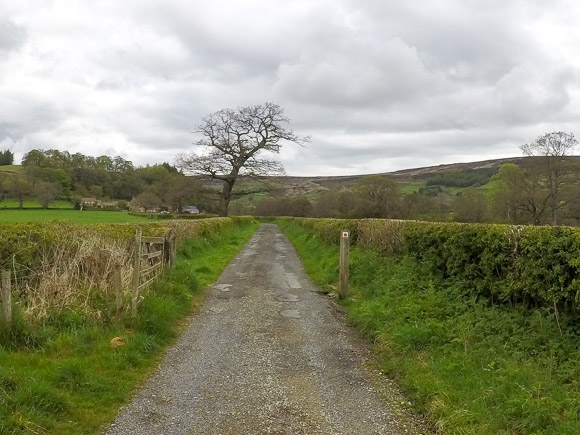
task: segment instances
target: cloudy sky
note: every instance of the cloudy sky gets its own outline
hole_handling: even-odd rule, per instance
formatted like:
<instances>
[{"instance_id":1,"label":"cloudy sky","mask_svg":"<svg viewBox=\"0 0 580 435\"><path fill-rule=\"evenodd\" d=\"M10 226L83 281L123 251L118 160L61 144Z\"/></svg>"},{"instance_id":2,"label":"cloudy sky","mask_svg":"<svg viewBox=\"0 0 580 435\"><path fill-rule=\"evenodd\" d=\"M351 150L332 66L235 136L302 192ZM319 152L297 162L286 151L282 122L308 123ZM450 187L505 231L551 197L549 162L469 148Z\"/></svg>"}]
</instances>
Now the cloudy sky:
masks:
<instances>
[{"instance_id":1,"label":"cloudy sky","mask_svg":"<svg viewBox=\"0 0 580 435\"><path fill-rule=\"evenodd\" d=\"M21 0L0 2L0 150L11 149L18 159L30 149L57 149L93 155L120 155L140 165L174 161L176 154L193 150L194 129L204 115L228 107L232 108L272 101L284 107L295 133L313 136L307 147L285 146L279 156L290 175L332 175L386 172L406 168L520 155L519 146L546 132L561 130L580 135L580 3L573 0L442 0L438 1L358 0L163 0L112 0L86 1L62 0Z\"/></svg>"}]
</instances>

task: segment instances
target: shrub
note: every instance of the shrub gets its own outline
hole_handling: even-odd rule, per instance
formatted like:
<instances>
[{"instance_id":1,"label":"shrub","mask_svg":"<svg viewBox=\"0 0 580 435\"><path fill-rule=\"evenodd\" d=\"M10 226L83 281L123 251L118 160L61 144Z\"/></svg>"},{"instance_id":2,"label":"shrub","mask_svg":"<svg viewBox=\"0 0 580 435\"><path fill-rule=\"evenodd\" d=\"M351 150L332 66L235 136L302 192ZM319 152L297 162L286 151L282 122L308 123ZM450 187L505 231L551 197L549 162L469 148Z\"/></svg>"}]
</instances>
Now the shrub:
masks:
<instances>
[{"instance_id":1,"label":"shrub","mask_svg":"<svg viewBox=\"0 0 580 435\"><path fill-rule=\"evenodd\" d=\"M430 270L444 277L467 285L475 296L486 296L492 301L551 307L555 304L561 308L575 308L580 299L580 229L569 227L550 227L423 222L374 219L350 220L292 218L296 222L312 230L326 242L338 243L341 230L350 230L352 242L383 255L396 255L407 254L417 259Z\"/></svg>"},{"instance_id":2,"label":"shrub","mask_svg":"<svg viewBox=\"0 0 580 435\"><path fill-rule=\"evenodd\" d=\"M253 217L237 217L233 218L214 218L195 220L167 220L160 222L79 225L67 222L11 224L0 226L0 269L11 269L15 293L23 305L22 316L28 320L41 320L60 319L72 312L99 320L104 315L98 302L104 300L113 300L110 276L115 263L121 264L123 286L128 294L132 277L135 228L140 225L144 236L163 236L173 229L178 244L187 239L219 232L227 227L250 222Z\"/></svg>"}]
</instances>

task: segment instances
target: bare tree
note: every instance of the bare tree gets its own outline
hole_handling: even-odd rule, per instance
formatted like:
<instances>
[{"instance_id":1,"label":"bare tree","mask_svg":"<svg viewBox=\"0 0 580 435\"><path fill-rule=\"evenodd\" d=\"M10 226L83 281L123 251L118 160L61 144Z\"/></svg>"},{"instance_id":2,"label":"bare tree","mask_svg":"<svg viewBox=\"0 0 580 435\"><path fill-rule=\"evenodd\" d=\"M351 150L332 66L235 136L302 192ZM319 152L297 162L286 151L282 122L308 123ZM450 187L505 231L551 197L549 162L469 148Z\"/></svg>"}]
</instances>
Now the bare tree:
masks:
<instances>
[{"instance_id":1,"label":"bare tree","mask_svg":"<svg viewBox=\"0 0 580 435\"><path fill-rule=\"evenodd\" d=\"M552 132L539 137L533 143L522 145L521 148L524 154L530 157L534 157L532 164L526 173L532 178L536 178L538 183L546 190L545 203L551 214L551 221L552 225L558 225L558 213L560 209L566 206L569 202L577 197L577 195L568 195L566 189L569 176L573 171L566 164L564 157L571 154L578 142L572 133L556 132Z\"/></svg>"},{"instance_id":2,"label":"bare tree","mask_svg":"<svg viewBox=\"0 0 580 435\"><path fill-rule=\"evenodd\" d=\"M146 212L161 207L162 203L161 199L154 193L149 191L145 191L133 198L130 203L131 207L139 209L140 208Z\"/></svg>"},{"instance_id":3,"label":"bare tree","mask_svg":"<svg viewBox=\"0 0 580 435\"><path fill-rule=\"evenodd\" d=\"M485 220L487 212L487 204L485 196L481 193L472 188L464 191L456 197L453 204L454 218L457 222L468 222L475 223L482 222Z\"/></svg>"},{"instance_id":4,"label":"bare tree","mask_svg":"<svg viewBox=\"0 0 580 435\"><path fill-rule=\"evenodd\" d=\"M242 107L235 110L224 109L206 116L196 132L203 136L196 144L205 150L200 153L183 154L177 157L177 164L184 170L192 174L209 176L213 180L220 180L223 184L218 212L220 216L227 216L233 188L240 176L262 177L268 175L283 174L283 168L279 162L264 156L264 152L278 153L283 140L300 144L307 142L309 138L296 136L292 130L284 126L290 122L281 107L271 102L256 106Z\"/></svg>"},{"instance_id":5,"label":"bare tree","mask_svg":"<svg viewBox=\"0 0 580 435\"><path fill-rule=\"evenodd\" d=\"M361 178L356 184L355 189L360 201L359 214L363 217L383 218L387 217L391 218L396 216L401 210L401 202L400 195L396 182L390 178L379 175L368 175Z\"/></svg>"}]
</instances>

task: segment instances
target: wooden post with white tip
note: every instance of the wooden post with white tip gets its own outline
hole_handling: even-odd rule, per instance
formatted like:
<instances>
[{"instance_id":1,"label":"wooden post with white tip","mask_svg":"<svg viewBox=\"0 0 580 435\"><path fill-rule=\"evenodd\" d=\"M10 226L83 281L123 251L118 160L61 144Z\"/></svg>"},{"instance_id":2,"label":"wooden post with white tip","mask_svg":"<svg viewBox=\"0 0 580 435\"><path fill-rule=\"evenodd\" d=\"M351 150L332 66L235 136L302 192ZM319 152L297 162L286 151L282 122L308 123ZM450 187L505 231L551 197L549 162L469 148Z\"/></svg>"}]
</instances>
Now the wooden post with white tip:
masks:
<instances>
[{"instance_id":1,"label":"wooden post with white tip","mask_svg":"<svg viewBox=\"0 0 580 435\"><path fill-rule=\"evenodd\" d=\"M339 298L342 299L346 298L348 295L349 267L349 257L350 239L350 235L348 231L345 230L341 232L340 247L339 279Z\"/></svg>"}]
</instances>

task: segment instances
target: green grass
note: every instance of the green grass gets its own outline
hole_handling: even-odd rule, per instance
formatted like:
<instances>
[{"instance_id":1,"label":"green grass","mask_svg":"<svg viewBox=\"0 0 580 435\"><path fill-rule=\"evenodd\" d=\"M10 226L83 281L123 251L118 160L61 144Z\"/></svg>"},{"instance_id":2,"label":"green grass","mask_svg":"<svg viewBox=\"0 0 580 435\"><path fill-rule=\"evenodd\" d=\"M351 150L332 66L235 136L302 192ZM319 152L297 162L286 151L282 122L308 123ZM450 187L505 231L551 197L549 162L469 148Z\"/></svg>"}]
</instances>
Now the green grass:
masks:
<instances>
[{"instance_id":1,"label":"green grass","mask_svg":"<svg viewBox=\"0 0 580 435\"><path fill-rule=\"evenodd\" d=\"M399 192L405 194L411 194L419 191L420 188L425 187L425 183L423 182L412 182L408 183L399 185Z\"/></svg>"},{"instance_id":2,"label":"green grass","mask_svg":"<svg viewBox=\"0 0 580 435\"><path fill-rule=\"evenodd\" d=\"M0 225L3 224L27 222L50 222L56 220L67 220L72 222L84 224L95 223L112 223L135 222L146 221L147 217L130 215L126 212L106 211L101 211L57 210L16 210L10 209L4 210L0 207Z\"/></svg>"},{"instance_id":3,"label":"green grass","mask_svg":"<svg viewBox=\"0 0 580 435\"><path fill-rule=\"evenodd\" d=\"M10 209L14 209L19 208L19 201L15 199L11 198L0 198L0 210L6 208ZM68 201L58 200L51 203L50 202L49 209L73 209L73 204ZM23 203L23 208L33 208L42 209L41 205L38 201L34 200L24 200Z\"/></svg>"},{"instance_id":4,"label":"green grass","mask_svg":"<svg viewBox=\"0 0 580 435\"><path fill-rule=\"evenodd\" d=\"M0 172L17 172L22 170L22 166L20 165L3 165L1 166L0 167Z\"/></svg>"},{"instance_id":5,"label":"green grass","mask_svg":"<svg viewBox=\"0 0 580 435\"><path fill-rule=\"evenodd\" d=\"M218 234L189 241L179 248L177 265L167 272L162 279L146 292L136 322L126 317L116 319L112 317L112 307L104 311L101 323L91 323L73 310L55 314L42 326L27 325L17 316L15 328L10 336L0 332L0 434L19 433L82 434L102 432L105 425L113 420L121 406L129 401L135 391L156 366L169 345L173 343L185 325L184 321L203 300L203 287L214 281L250 238L259 224L253 224L230 227ZM126 343L113 349L110 341L117 336Z\"/></svg>"},{"instance_id":6,"label":"green grass","mask_svg":"<svg viewBox=\"0 0 580 435\"><path fill-rule=\"evenodd\" d=\"M361 332L375 343L376 358L382 371L393 377L419 410L425 413L437 428L446 433L483 434L580 434L580 329L575 318L560 313L560 329L551 310L544 309L528 310L494 306L467 296L469 283L453 286L410 258L388 259L355 247L351 251L351 298L344 302L351 321ZM288 221L278 221L280 225L298 249L308 272L319 286L330 289L336 286L338 263L338 247L325 244L312 232Z\"/></svg>"}]
</instances>

